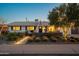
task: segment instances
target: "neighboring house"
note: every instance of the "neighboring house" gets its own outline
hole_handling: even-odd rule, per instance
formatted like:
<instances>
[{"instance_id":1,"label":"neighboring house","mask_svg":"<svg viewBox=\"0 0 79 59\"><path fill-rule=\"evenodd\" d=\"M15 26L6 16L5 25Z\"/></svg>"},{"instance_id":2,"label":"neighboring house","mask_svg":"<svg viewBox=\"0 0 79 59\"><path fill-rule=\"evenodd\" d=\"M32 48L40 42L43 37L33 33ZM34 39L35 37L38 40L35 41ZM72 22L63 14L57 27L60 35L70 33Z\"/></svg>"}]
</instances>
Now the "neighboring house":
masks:
<instances>
[{"instance_id":1,"label":"neighboring house","mask_svg":"<svg viewBox=\"0 0 79 59\"><path fill-rule=\"evenodd\" d=\"M0 32L4 32L8 31L8 28L7 24L0 24Z\"/></svg>"}]
</instances>

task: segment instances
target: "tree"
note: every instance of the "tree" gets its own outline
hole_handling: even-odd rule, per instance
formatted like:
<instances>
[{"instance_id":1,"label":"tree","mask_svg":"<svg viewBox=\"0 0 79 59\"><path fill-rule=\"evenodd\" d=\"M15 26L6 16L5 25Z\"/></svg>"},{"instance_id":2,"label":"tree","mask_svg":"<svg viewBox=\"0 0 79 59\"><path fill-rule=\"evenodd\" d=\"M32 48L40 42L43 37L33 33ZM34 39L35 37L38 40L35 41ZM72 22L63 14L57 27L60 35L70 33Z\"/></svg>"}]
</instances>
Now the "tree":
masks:
<instances>
[{"instance_id":1,"label":"tree","mask_svg":"<svg viewBox=\"0 0 79 59\"><path fill-rule=\"evenodd\" d=\"M55 8L49 13L48 18L49 20L51 25L53 25L58 26L63 28L64 36L66 39L67 33L67 28L68 24L67 19L68 21L66 14L67 5L65 4L61 4L60 6Z\"/></svg>"},{"instance_id":2,"label":"tree","mask_svg":"<svg viewBox=\"0 0 79 59\"><path fill-rule=\"evenodd\" d=\"M65 21L67 25L67 23L72 23L72 22L75 22L75 24L79 26L78 23L79 22L79 4L76 3L62 4L59 7L55 7L51 12L49 12L48 18L50 22L50 24L54 24L52 22L54 22L54 21L57 22L57 20L60 20L60 18L62 18L62 21ZM56 11L58 11L56 12ZM58 13L57 13L58 12Z\"/></svg>"},{"instance_id":3,"label":"tree","mask_svg":"<svg viewBox=\"0 0 79 59\"><path fill-rule=\"evenodd\" d=\"M68 30L70 28L75 25L75 26L79 26L79 4L76 3L72 3L72 4L62 4L59 7L55 7L51 12L49 12L48 19L49 19L51 25L55 25L55 26L64 26L66 28L67 27ZM65 31L65 28L64 31ZM68 27L67 26L68 26Z\"/></svg>"},{"instance_id":4,"label":"tree","mask_svg":"<svg viewBox=\"0 0 79 59\"><path fill-rule=\"evenodd\" d=\"M58 12L57 14L56 9L54 9L50 12L49 13L48 18L49 20L51 25L56 24L56 22L58 19Z\"/></svg>"},{"instance_id":5,"label":"tree","mask_svg":"<svg viewBox=\"0 0 79 59\"><path fill-rule=\"evenodd\" d=\"M79 20L79 4L75 3L72 3L67 5L66 16L68 17L68 21L69 23L73 23L74 21L75 25L79 26L78 24Z\"/></svg>"},{"instance_id":6,"label":"tree","mask_svg":"<svg viewBox=\"0 0 79 59\"><path fill-rule=\"evenodd\" d=\"M48 18L50 22L51 25L61 26L67 24L66 21L67 17L65 15L65 10L66 6L67 5L64 4L60 5L60 6L55 8L50 12L49 13Z\"/></svg>"}]
</instances>

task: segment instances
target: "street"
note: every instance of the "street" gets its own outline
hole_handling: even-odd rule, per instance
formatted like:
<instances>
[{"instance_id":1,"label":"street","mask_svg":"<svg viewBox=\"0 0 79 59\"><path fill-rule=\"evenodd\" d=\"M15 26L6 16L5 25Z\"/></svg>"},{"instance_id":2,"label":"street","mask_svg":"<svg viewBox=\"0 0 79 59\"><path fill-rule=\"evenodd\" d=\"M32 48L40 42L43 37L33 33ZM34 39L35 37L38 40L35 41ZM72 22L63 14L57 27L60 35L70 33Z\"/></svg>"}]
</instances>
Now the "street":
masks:
<instances>
[{"instance_id":1,"label":"street","mask_svg":"<svg viewBox=\"0 0 79 59\"><path fill-rule=\"evenodd\" d=\"M79 44L42 44L40 45L41 44L34 45L36 44L32 45L26 44L28 45L0 45L0 54L79 54Z\"/></svg>"}]
</instances>

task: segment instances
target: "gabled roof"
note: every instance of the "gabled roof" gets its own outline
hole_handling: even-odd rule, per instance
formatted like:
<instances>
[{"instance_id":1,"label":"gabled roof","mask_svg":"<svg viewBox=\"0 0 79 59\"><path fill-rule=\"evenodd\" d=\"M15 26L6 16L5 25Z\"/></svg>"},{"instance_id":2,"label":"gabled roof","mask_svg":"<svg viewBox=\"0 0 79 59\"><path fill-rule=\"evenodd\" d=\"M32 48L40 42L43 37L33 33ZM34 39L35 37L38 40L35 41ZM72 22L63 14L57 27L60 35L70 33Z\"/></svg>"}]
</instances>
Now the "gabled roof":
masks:
<instances>
[{"instance_id":1,"label":"gabled roof","mask_svg":"<svg viewBox=\"0 0 79 59\"><path fill-rule=\"evenodd\" d=\"M39 22L41 21L36 22L30 21L26 21L28 22L14 22L7 24L10 26L15 26L13 25L20 26L31 26L31 25L35 26L40 25L41 26L45 26L49 25L49 22L43 21Z\"/></svg>"},{"instance_id":2,"label":"gabled roof","mask_svg":"<svg viewBox=\"0 0 79 59\"><path fill-rule=\"evenodd\" d=\"M7 26L7 24L0 24L0 26Z\"/></svg>"}]
</instances>

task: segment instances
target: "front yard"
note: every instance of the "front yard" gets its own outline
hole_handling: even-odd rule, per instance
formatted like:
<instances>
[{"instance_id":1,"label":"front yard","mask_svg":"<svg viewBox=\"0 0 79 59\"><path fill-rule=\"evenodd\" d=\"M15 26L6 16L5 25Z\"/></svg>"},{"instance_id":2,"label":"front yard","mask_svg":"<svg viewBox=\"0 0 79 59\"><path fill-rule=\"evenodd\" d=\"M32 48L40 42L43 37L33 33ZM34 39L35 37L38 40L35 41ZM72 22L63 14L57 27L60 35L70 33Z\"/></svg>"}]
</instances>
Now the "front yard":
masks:
<instances>
[{"instance_id":1,"label":"front yard","mask_svg":"<svg viewBox=\"0 0 79 59\"><path fill-rule=\"evenodd\" d=\"M25 37L29 36L31 38L28 38L27 42L24 44L48 44L52 43L50 44L57 43L74 43L72 44L76 43L79 43L79 38L72 37L68 37L66 41L64 37L61 33L53 33L55 32L51 33L30 33L32 34L24 33L14 33L16 32L10 33L9 32L1 35L0 36L0 44L14 44L12 43L17 42L21 40Z\"/></svg>"},{"instance_id":2,"label":"front yard","mask_svg":"<svg viewBox=\"0 0 79 59\"><path fill-rule=\"evenodd\" d=\"M1 43L4 44L9 44L19 40L22 38L23 38L24 34L22 33L11 33L7 32L7 33L0 35L0 42L3 42ZM1 41L6 41L4 42Z\"/></svg>"}]
</instances>

